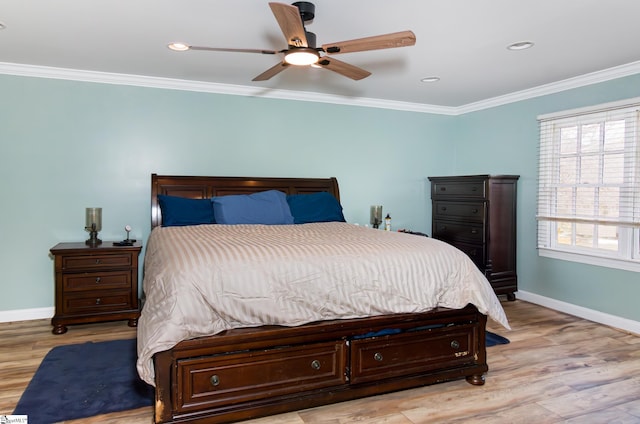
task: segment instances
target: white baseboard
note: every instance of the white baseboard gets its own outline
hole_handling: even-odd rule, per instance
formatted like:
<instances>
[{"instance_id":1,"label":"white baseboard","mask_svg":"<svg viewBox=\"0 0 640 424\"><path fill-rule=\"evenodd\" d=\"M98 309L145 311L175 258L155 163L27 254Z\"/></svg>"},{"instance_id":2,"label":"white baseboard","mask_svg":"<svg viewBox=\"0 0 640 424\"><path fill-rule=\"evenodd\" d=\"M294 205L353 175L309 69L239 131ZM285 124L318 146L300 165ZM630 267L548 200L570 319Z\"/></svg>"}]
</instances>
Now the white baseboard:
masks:
<instances>
[{"instance_id":1,"label":"white baseboard","mask_svg":"<svg viewBox=\"0 0 640 424\"><path fill-rule=\"evenodd\" d=\"M518 299L559 311L595 322L613 327L636 334L640 335L640 322L594 310L532 293L519 290L516 294Z\"/></svg>"},{"instance_id":2,"label":"white baseboard","mask_svg":"<svg viewBox=\"0 0 640 424\"><path fill-rule=\"evenodd\" d=\"M34 320L41 319L49 319L53 317L55 312L55 307L49 307L45 308L28 309L18 310L0 311L0 323L22 321Z\"/></svg>"}]
</instances>

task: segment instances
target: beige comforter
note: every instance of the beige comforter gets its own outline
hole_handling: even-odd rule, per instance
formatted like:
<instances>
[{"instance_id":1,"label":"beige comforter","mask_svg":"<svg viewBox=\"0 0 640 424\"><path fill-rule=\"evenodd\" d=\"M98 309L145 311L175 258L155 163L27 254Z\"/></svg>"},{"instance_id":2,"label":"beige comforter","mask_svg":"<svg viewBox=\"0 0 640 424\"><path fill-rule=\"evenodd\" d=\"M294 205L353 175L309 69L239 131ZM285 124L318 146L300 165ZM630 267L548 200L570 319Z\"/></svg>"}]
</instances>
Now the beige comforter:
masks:
<instances>
[{"instance_id":1,"label":"beige comforter","mask_svg":"<svg viewBox=\"0 0 640 424\"><path fill-rule=\"evenodd\" d=\"M154 385L153 354L170 348L182 340L214 334L230 328L268 325L295 326L320 320L352 318L394 313L423 312L435 307L462 308L470 303L508 329L508 323L501 305L486 279L464 253L442 242L429 238L401 233L375 230L344 223L334 222L283 226L245 225L208 225L154 228L149 238L144 263L144 289L146 299L138 327L138 371L142 379Z\"/></svg>"}]
</instances>

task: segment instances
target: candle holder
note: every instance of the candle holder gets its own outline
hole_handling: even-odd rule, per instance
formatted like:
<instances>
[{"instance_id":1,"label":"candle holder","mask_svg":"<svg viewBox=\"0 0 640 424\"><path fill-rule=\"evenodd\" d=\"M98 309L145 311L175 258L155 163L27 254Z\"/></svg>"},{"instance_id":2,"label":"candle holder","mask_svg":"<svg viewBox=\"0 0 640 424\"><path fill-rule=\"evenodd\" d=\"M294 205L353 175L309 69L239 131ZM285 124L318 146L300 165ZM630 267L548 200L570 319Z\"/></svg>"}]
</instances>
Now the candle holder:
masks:
<instances>
[{"instance_id":1,"label":"candle holder","mask_svg":"<svg viewBox=\"0 0 640 424\"><path fill-rule=\"evenodd\" d=\"M382 205L373 205L372 207L371 205L370 220L370 224L374 227L372 228L378 229L380 225L382 222L382 209L383 209Z\"/></svg>"},{"instance_id":2,"label":"candle holder","mask_svg":"<svg viewBox=\"0 0 640 424\"><path fill-rule=\"evenodd\" d=\"M94 247L101 244L103 242L98 237L98 233L102 228L102 208L86 208L86 221L85 230L90 232L90 237L85 242L85 244Z\"/></svg>"}]
</instances>

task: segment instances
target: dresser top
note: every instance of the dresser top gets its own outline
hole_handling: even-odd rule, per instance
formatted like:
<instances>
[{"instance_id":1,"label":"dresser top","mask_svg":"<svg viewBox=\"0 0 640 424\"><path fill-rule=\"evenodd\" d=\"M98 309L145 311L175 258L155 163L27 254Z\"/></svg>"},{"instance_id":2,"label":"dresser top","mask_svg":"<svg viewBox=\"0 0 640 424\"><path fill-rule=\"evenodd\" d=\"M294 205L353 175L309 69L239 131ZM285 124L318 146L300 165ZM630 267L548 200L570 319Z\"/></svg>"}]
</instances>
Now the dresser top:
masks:
<instances>
[{"instance_id":1,"label":"dresser top","mask_svg":"<svg viewBox=\"0 0 640 424\"><path fill-rule=\"evenodd\" d=\"M498 175L483 174L479 175L462 175L440 176L432 176L428 177L429 181L438 180L474 180L497 179L519 179L519 175Z\"/></svg>"},{"instance_id":2,"label":"dresser top","mask_svg":"<svg viewBox=\"0 0 640 424\"><path fill-rule=\"evenodd\" d=\"M67 242L59 243L50 249L50 252L54 254L71 253L71 252L91 254L92 253L105 253L109 251L125 251L130 250L135 251L139 251L142 246L140 242L136 242L131 246L113 246L114 241L103 241L102 243L96 246L91 246L84 243L86 242Z\"/></svg>"}]
</instances>

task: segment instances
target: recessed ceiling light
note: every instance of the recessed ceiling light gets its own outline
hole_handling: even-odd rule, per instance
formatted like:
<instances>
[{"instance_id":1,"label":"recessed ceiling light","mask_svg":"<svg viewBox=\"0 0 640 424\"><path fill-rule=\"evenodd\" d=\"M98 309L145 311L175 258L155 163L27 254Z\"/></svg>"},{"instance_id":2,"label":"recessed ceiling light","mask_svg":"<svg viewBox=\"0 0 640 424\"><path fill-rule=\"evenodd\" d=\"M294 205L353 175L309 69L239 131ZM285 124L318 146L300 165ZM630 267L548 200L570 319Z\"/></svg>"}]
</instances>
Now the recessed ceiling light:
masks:
<instances>
[{"instance_id":1,"label":"recessed ceiling light","mask_svg":"<svg viewBox=\"0 0 640 424\"><path fill-rule=\"evenodd\" d=\"M421 79L420 81L425 83L429 83L438 82L440 79L441 78L436 76L432 76L430 77L426 77Z\"/></svg>"},{"instance_id":2,"label":"recessed ceiling light","mask_svg":"<svg viewBox=\"0 0 640 424\"><path fill-rule=\"evenodd\" d=\"M168 48L175 51L186 51L190 49L190 46L186 44L178 42L174 42L167 45Z\"/></svg>"},{"instance_id":3,"label":"recessed ceiling light","mask_svg":"<svg viewBox=\"0 0 640 424\"><path fill-rule=\"evenodd\" d=\"M523 50L528 49L534 46L534 43L529 41L520 41L522 42L517 42L509 45L508 47L507 45L507 49L512 50Z\"/></svg>"},{"instance_id":4,"label":"recessed ceiling light","mask_svg":"<svg viewBox=\"0 0 640 424\"><path fill-rule=\"evenodd\" d=\"M5 29L6 27L6 25L2 22L0 20L0 30Z\"/></svg>"}]
</instances>

